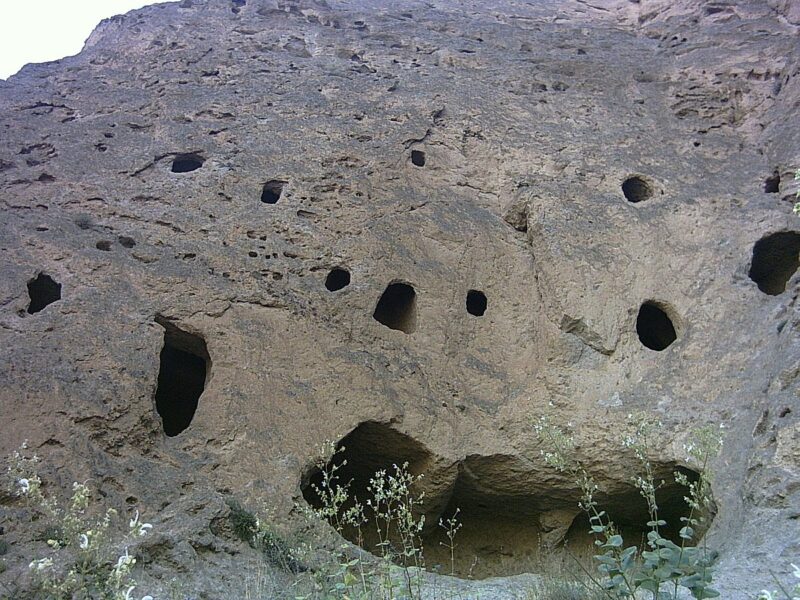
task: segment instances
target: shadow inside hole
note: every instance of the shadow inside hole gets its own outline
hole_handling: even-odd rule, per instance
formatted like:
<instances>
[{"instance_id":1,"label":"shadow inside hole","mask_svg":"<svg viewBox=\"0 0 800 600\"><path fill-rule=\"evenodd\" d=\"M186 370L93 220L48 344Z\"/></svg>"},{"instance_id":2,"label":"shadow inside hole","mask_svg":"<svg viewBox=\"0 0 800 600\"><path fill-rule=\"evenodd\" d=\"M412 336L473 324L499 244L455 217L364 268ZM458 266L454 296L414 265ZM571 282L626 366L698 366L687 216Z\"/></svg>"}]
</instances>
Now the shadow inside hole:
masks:
<instances>
[{"instance_id":1,"label":"shadow inside hole","mask_svg":"<svg viewBox=\"0 0 800 600\"><path fill-rule=\"evenodd\" d=\"M165 328L164 343L160 355L160 366L155 397L157 410L162 419L163 428L166 435L171 437L179 434L189 427L197 409L199 400L203 392L210 372L211 362L205 342L202 337L183 331L165 320L158 318L157 322Z\"/></svg>"},{"instance_id":2,"label":"shadow inside hole","mask_svg":"<svg viewBox=\"0 0 800 600\"><path fill-rule=\"evenodd\" d=\"M781 179L780 174L776 169L771 176L766 178L763 185L763 189L765 193L779 193L780 189L780 185Z\"/></svg>"},{"instance_id":3,"label":"shadow inside hole","mask_svg":"<svg viewBox=\"0 0 800 600\"><path fill-rule=\"evenodd\" d=\"M631 176L622 183L622 191L625 198L632 203L638 203L649 199L653 193L651 186L643 179L637 176Z\"/></svg>"},{"instance_id":4,"label":"shadow inside hole","mask_svg":"<svg viewBox=\"0 0 800 600\"><path fill-rule=\"evenodd\" d=\"M759 290L768 295L778 295L784 292L787 284L797 270L800 265L800 233L791 231L784 231L771 234L757 241L753 248L751 265L748 274L751 279L758 285Z\"/></svg>"},{"instance_id":5,"label":"shadow inside hole","mask_svg":"<svg viewBox=\"0 0 800 600\"><path fill-rule=\"evenodd\" d=\"M174 159L170 170L175 173L184 173L193 171L198 169L204 164L204 160L199 154L191 154L178 155Z\"/></svg>"},{"instance_id":6,"label":"shadow inside hole","mask_svg":"<svg viewBox=\"0 0 800 600\"><path fill-rule=\"evenodd\" d=\"M389 285L380 298L373 313L373 318L387 327L409 334L414 332L416 327L416 294L414 288L406 283L395 282Z\"/></svg>"},{"instance_id":7,"label":"shadow inside hole","mask_svg":"<svg viewBox=\"0 0 800 600\"><path fill-rule=\"evenodd\" d=\"M338 291L349 285L351 280L351 274L346 270L338 267L331 270L328 274L325 281L325 286L328 291Z\"/></svg>"},{"instance_id":8,"label":"shadow inside hole","mask_svg":"<svg viewBox=\"0 0 800 600\"><path fill-rule=\"evenodd\" d=\"M61 284L52 279L50 276L43 273L39 273L36 278L28 282L27 286L30 302L26 312L29 314L34 314L41 311L48 305L61 299Z\"/></svg>"},{"instance_id":9,"label":"shadow inside hole","mask_svg":"<svg viewBox=\"0 0 800 600\"><path fill-rule=\"evenodd\" d=\"M636 326L636 331L641 342L645 347L657 351L663 351L673 343L677 338L677 334L673 322L664 310L653 302L646 302L641 306L637 317Z\"/></svg>"},{"instance_id":10,"label":"shadow inside hole","mask_svg":"<svg viewBox=\"0 0 800 600\"><path fill-rule=\"evenodd\" d=\"M421 167L425 166L426 162L426 157L425 152L418 150L411 150L411 161L414 166Z\"/></svg>"},{"instance_id":11,"label":"shadow inside hole","mask_svg":"<svg viewBox=\"0 0 800 600\"><path fill-rule=\"evenodd\" d=\"M485 314L487 307L487 298L483 292L476 290L469 290L466 299L466 306L468 313L474 316L482 316Z\"/></svg>"},{"instance_id":12,"label":"shadow inside hole","mask_svg":"<svg viewBox=\"0 0 800 600\"><path fill-rule=\"evenodd\" d=\"M337 515L329 515L331 524L344 522L342 517L357 501L365 510L366 522L359 528L345 525L340 532L344 538L381 557L386 546L402 547L397 528L382 522L379 533L373 509L376 498L374 481L376 473L382 470L391 475L396 473L394 465L407 465L406 472L420 478L411 488L411 495L425 494L422 503L414 506L412 517L417 520L424 515L425 521L419 536L424 553L426 569L477 579L531 572L546 573L553 555L561 551L577 556L585 556L591 566L596 549L587 519L577 506L578 491L572 482L544 475L528 461L512 455L471 455L455 462L435 455L418 441L384 423L363 422L337 444L337 451L324 468L330 475L333 464L338 466L333 479L326 479L320 466L314 466L303 474L300 485L304 500L315 509L327 508L324 498L343 490L348 494ZM625 545L640 545L646 538L650 518L647 503L624 474L622 480L605 481L607 491L595 494L601 508L608 511L623 532ZM678 532L689 509L683 500L688 491L674 480L674 471L681 471L691 483L698 480L698 473L669 462L652 463L654 478L661 483L656 493L660 515L667 523L660 533L680 545ZM451 563L446 530L438 524L454 516L462 526L455 538L457 549ZM391 558L396 564L404 564L404 558L397 552ZM698 527L698 536L706 531Z\"/></svg>"},{"instance_id":13,"label":"shadow inside hole","mask_svg":"<svg viewBox=\"0 0 800 600\"><path fill-rule=\"evenodd\" d=\"M267 204L276 204L281 197L286 181L278 180L272 180L265 183L262 188L261 198L261 202Z\"/></svg>"}]
</instances>

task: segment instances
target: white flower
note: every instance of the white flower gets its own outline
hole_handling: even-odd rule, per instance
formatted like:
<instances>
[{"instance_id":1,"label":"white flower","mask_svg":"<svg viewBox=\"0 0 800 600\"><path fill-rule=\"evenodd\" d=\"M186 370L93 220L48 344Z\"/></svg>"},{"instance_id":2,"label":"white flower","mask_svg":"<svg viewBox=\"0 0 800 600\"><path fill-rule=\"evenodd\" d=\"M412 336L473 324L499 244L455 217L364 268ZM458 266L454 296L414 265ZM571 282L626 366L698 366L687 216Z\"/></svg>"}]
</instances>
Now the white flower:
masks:
<instances>
[{"instance_id":1,"label":"white flower","mask_svg":"<svg viewBox=\"0 0 800 600\"><path fill-rule=\"evenodd\" d=\"M18 480L18 485L20 486L22 495L26 495L30 490L30 481L26 478L22 478Z\"/></svg>"},{"instance_id":2,"label":"white flower","mask_svg":"<svg viewBox=\"0 0 800 600\"><path fill-rule=\"evenodd\" d=\"M149 529L152 529L152 524L148 523L140 523L139 518L139 511L137 510L134 517L129 521L129 527L134 534L138 536L142 536L146 534Z\"/></svg>"},{"instance_id":3,"label":"white flower","mask_svg":"<svg viewBox=\"0 0 800 600\"><path fill-rule=\"evenodd\" d=\"M44 559L33 560L29 565L29 569L34 571L39 572L52 568L53 562L51 558L42 558Z\"/></svg>"},{"instance_id":4,"label":"white flower","mask_svg":"<svg viewBox=\"0 0 800 600\"><path fill-rule=\"evenodd\" d=\"M85 534L81 534L80 536L79 547L84 550L88 549L89 545L89 539L87 535Z\"/></svg>"}]
</instances>

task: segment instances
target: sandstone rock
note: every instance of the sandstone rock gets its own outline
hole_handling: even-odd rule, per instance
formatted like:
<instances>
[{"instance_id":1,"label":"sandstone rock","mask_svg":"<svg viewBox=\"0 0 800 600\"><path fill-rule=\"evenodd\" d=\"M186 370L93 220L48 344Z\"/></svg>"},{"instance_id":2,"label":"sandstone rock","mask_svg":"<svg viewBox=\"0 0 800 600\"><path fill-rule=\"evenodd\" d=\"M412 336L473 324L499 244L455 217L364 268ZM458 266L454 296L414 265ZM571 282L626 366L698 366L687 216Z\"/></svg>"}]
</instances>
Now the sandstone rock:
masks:
<instances>
[{"instance_id":1,"label":"sandstone rock","mask_svg":"<svg viewBox=\"0 0 800 600\"><path fill-rule=\"evenodd\" d=\"M800 59L796 3L774 0L709 3L692 0L491 2L187 0L156 5L101 22L78 56L26 68L0 85L0 271L0 452L9 453L25 439L45 458L43 476L53 487L90 479L111 502L136 504L163 533L145 570L156 587L176 572L205 598L232 596L242 582L235 568L256 558L207 526L223 514L226 494L273 508L277 523L287 523L311 482L317 446L324 440L353 442L354 476L407 459L424 478L430 523L463 506L462 572L487 577L537 571L541 541L586 540L573 484L544 465L530 423L543 413L574 430L583 462L602 484L602 499L631 532L641 531L646 512L630 480L634 462L619 446L627 415L640 410L661 418L667 431L652 459L663 476L688 465L681 446L693 426L723 425L727 444L715 470L718 511L706 540L720 552L719 582L724 598L748 598L771 581L767 571L797 559L800 314L794 171L800 164ZM25 555L26 526L8 511L0 519L17 559ZM667 486L665 503L673 520L681 513L681 489ZM469 293L483 294L484 311L469 309Z\"/></svg>"}]
</instances>

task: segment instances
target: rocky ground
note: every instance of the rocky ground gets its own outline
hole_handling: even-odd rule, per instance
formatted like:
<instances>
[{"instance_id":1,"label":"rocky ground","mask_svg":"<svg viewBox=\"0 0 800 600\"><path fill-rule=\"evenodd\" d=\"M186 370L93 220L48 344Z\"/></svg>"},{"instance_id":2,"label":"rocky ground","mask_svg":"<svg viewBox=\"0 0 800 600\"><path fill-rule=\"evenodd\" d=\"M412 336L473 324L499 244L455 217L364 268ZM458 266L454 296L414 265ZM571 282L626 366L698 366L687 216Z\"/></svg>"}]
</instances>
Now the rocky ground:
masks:
<instances>
[{"instance_id":1,"label":"rocky ground","mask_svg":"<svg viewBox=\"0 0 800 600\"><path fill-rule=\"evenodd\" d=\"M723 599L749 599L800 558L800 276L800 218L792 213L800 164L800 6L792 0L516 0L480 1L298 0L186 0L152 6L101 22L78 56L25 68L0 86L0 368L1 452L8 455L26 439L42 458L42 477L53 494L86 479L113 505L136 507L156 526L139 559L144 579L156 590L175 577L198 598L234 598L256 557L219 527L232 496L249 506L269 505L276 524L286 524L309 495L319 443L344 441L356 489L373 469L403 460L422 473L428 522L462 509L458 574L486 578L538 571L544 546L586 541L573 482L544 465L531 423L543 414L575 432L580 459L597 478L603 502L628 531L641 532L647 517L630 479L635 462L619 445L628 414L646 412L665 424L651 457L658 474L695 469L683 447L694 427L713 423L725 434L724 452L714 466L717 512L705 540L719 554L718 579ZM19 504L6 498L0 517L10 582L45 545L33 541ZM669 483L663 491L669 519L682 515L681 490ZM435 530L425 530L434 563L446 560Z\"/></svg>"}]
</instances>

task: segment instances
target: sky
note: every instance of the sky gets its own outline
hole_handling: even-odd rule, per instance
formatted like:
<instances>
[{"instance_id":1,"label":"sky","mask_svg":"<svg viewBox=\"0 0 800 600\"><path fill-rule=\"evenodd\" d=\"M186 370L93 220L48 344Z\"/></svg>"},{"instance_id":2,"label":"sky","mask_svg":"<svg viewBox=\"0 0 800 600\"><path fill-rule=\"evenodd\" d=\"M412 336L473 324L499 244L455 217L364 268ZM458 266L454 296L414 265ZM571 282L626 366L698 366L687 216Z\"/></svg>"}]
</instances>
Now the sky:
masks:
<instances>
[{"instance_id":1,"label":"sky","mask_svg":"<svg viewBox=\"0 0 800 600\"><path fill-rule=\"evenodd\" d=\"M156 0L0 0L0 79L6 79L17 72L24 64L50 61L77 54L96 25L103 19L151 4L156 4Z\"/></svg>"}]
</instances>

